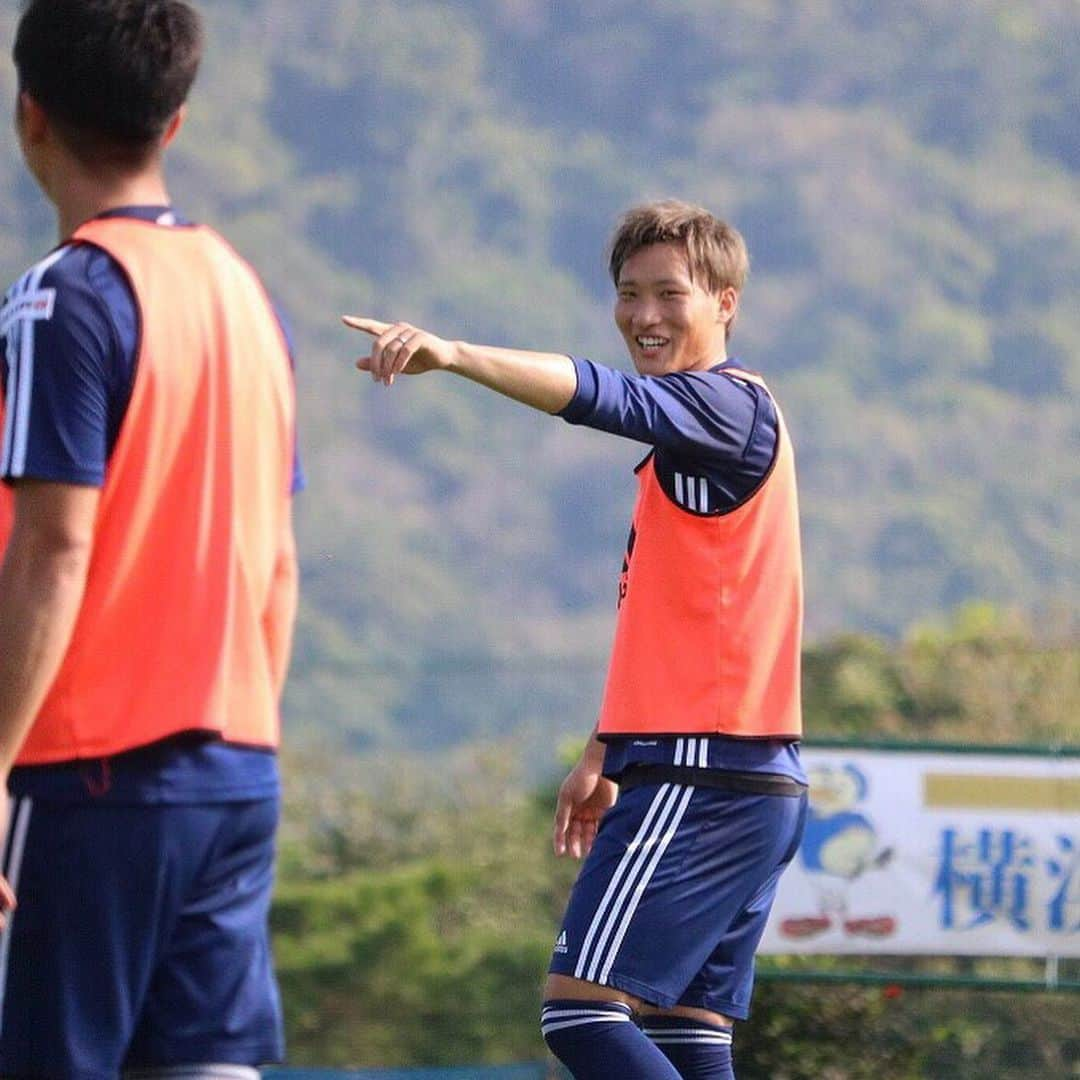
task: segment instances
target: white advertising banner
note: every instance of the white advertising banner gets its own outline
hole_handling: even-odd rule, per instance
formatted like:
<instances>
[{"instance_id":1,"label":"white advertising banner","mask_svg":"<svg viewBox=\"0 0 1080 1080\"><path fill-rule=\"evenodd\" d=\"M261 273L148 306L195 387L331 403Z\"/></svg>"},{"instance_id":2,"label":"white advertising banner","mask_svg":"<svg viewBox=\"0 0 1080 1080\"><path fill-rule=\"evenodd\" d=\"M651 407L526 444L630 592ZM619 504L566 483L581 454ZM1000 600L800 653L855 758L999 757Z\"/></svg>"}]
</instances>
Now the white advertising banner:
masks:
<instances>
[{"instance_id":1,"label":"white advertising banner","mask_svg":"<svg viewBox=\"0 0 1080 1080\"><path fill-rule=\"evenodd\" d=\"M960 954L978 956L1080 957L1080 756L803 747L803 757L810 781L810 809L801 850L783 875L760 952L775 954Z\"/></svg>"}]
</instances>

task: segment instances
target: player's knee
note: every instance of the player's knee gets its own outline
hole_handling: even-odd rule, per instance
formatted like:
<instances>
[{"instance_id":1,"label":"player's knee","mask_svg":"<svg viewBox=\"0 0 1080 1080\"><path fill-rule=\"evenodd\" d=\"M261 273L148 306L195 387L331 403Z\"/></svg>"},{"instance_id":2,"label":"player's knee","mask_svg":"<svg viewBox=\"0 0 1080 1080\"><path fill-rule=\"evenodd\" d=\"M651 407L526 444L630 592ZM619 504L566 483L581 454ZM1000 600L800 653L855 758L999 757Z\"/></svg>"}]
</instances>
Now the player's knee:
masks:
<instances>
[{"instance_id":1,"label":"player's knee","mask_svg":"<svg viewBox=\"0 0 1080 1080\"><path fill-rule=\"evenodd\" d=\"M607 1033L613 1025L634 1023L634 1016L631 1007L620 1002L592 1000L550 999L544 1002L541 1014L541 1029L545 1042L557 1054L557 1047L569 1044L590 1032Z\"/></svg>"},{"instance_id":2,"label":"player's knee","mask_svg":"<svg viewBox=\"0 0 1080 1080\"><path fill-rule=\"evenodd\" d=\"M633 1013L629 1006L620 1002L591 1000L549 999L543 1003L541 1015L541 1031L546 1044L554 1055L576 1076L586 1076L601 1054L601 1046L625 1030L636 1029Z\"/></svg>"},{"instance_id":3,"label":"player's knee","mask_svg":"<svg viewBox=\"0 0 1080 1080\"><path fill-rule=\"evenodd\" d=\"M541 1026L546 1045L577 1080L608 1080L616 1076L626 1080L680 1080L679 1074L665 1055L642 1034L630 1005L617 1001L561 999L548 999L544 1004L541 1016Z\"/></svg>"},{"instance_id":4,"label":"player's knee","mask_svg":"<svg viewBox=\"0 0 1080 1080\"><path fill-rule=\"evenodd\" d=\"M732 1026L728 1024L713 1024L697 1018L669 1014L648 1016L642 1023L643 1033L663 1052L676 1068L683 1080L734 1080L732 1053Z\"/></svg>"}]
</instances>

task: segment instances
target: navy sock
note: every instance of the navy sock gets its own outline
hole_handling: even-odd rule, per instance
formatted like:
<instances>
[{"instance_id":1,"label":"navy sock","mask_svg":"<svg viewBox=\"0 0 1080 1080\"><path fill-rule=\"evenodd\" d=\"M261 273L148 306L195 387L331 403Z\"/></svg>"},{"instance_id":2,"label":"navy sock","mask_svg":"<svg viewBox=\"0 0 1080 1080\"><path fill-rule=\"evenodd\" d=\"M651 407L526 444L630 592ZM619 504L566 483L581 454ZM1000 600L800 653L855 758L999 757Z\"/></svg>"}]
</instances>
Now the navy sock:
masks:
<instances>
[{"instance_id":1,"label":"navy sock","mask_svg":"<svg viewBox=\"0 0 1080 1080\"><path fill-rule=\"evenodd\" d=\"M620 1003L588 1000L549 1000L544 1002L541 1017L541 1028L545 1041L552 1052L570 1071L575 1080L610 1080L614 1077L624 1080L679 1080L679 1074L667 1058L642 1032L635 1022L631 1008Z\"/></svg>"},{"instance_id":2,"label":"navy sock","mask_svg":"<svg viewBox=\"0 0 1080 1080\"><path fill-rule=\"evenodd\" d=\"M683 1080L734 1080L731 1048L732 1028L685 1017L651 1015L642 1020L643 1031L665 1054L678 1071Z\"/></svg>"}]
</instances>

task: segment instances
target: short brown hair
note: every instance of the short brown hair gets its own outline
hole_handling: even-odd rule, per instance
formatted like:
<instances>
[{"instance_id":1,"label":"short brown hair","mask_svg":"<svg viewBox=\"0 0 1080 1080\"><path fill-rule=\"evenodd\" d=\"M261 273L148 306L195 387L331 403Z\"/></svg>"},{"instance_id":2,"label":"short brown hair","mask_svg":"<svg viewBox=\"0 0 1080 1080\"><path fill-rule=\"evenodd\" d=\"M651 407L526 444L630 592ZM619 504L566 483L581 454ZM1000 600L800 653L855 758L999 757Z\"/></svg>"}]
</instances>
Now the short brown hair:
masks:
<instances>
[{"instance_id":1,"label":"short brown hair","mask_svg":"<svg viewBox=\"0 0 1080 1080\"><path fill-rule=\"evenodd\" d=\"M685 247L692 280L699 281L712 293L717 294L729 286L741 292L749 272L749 257L745 241L738 231L700 206L676 200L662 200L636 206L627 211L620 220L610 245L609 269L614 284L618 287L621 270L626 260L639 250L657 243L673 243ZM729 334L735 319L728 326Z\"/></svg>"}]
</instances>

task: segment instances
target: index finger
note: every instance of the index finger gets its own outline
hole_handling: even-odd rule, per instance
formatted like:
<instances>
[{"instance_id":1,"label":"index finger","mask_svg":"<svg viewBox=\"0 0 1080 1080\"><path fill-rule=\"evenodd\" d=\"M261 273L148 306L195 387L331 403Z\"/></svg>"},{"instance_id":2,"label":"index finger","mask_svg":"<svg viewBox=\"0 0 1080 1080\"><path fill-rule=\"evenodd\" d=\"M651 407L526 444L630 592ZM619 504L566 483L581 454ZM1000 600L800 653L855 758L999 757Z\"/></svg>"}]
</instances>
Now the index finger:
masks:
<instances>
[{"instance_id":1,"label":"index finger","mask_svg":"<svg viewBox=\"0 0 1080 1080\"><path fill-rule=\"evenodd\" d=\"M351 328L363 331L375 337L381 336L392 324L361 316L344 315L342 319L343 323Z\"/></svg>"}]
</instances>

